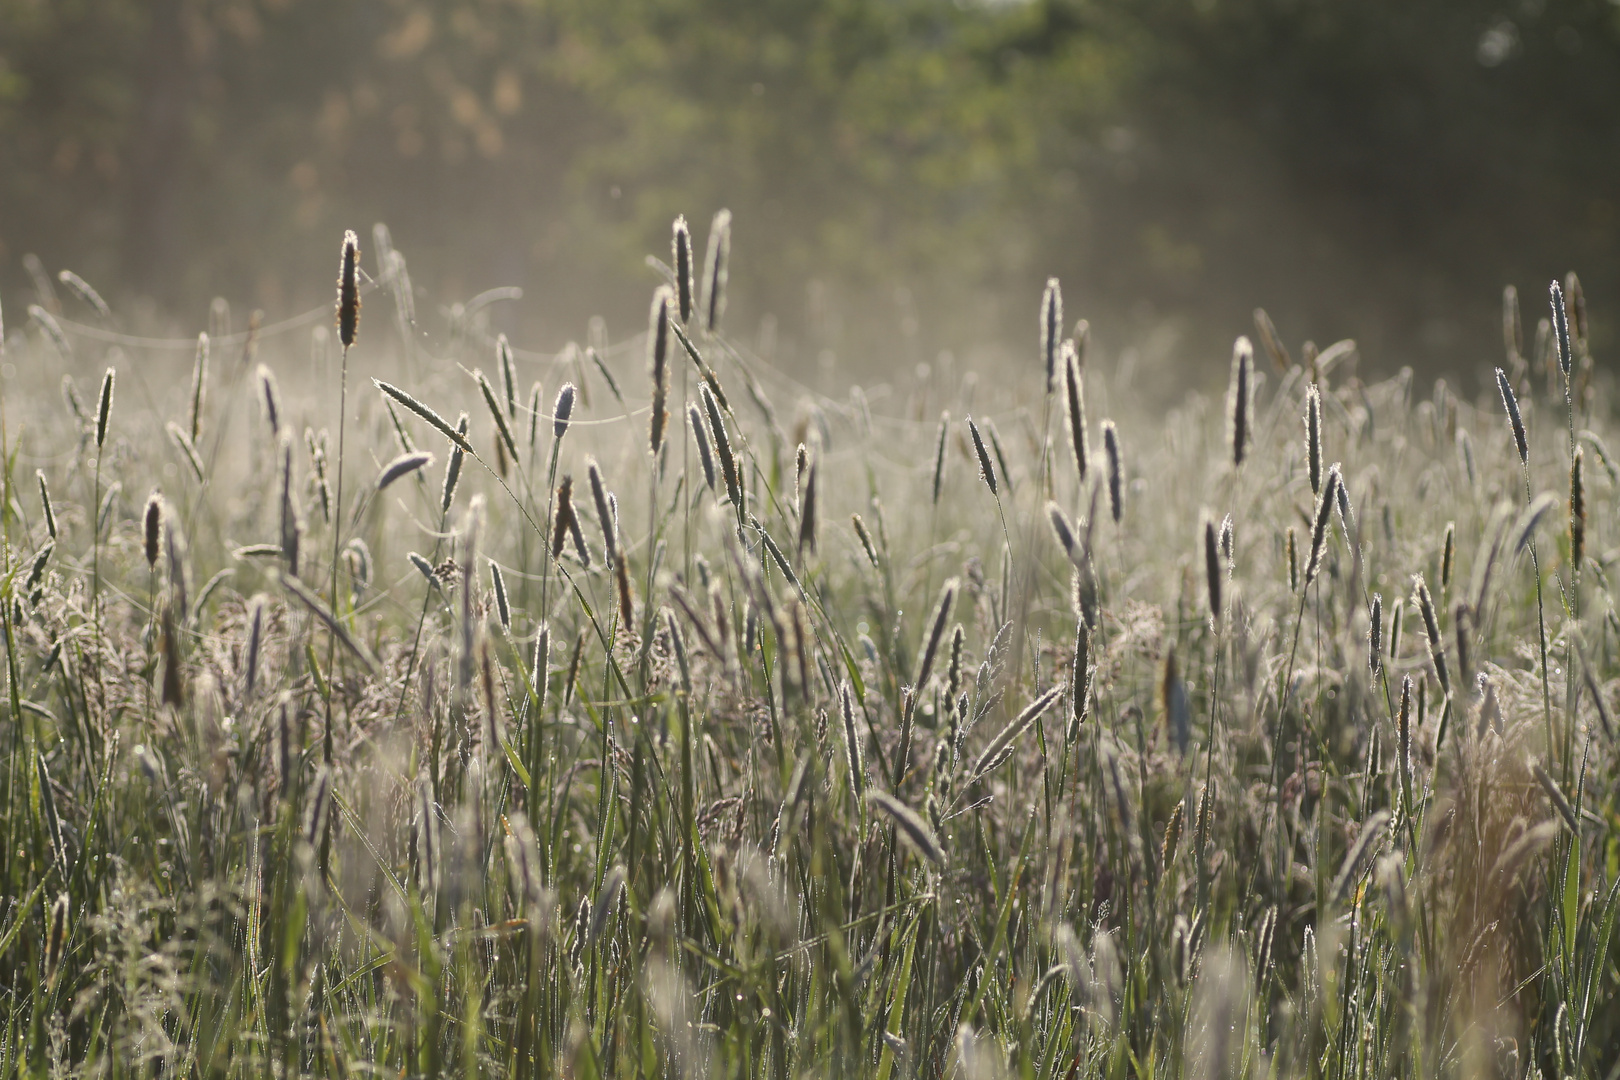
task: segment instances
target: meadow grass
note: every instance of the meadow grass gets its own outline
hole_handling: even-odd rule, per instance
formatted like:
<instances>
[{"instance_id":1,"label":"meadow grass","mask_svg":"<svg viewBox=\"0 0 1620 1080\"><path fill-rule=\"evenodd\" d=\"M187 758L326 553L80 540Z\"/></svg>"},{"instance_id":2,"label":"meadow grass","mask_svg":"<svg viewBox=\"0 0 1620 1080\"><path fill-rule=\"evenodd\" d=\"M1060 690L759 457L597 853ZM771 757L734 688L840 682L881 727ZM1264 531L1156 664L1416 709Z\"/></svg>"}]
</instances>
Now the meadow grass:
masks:
<instances>
[{"instance_id":1,"label":"meadow grass","mask_svg":"<svg viewBox=\"0 0 1620 1080\"><path fill-rule=\"evenodd\" d=\"M992 390L962 381L825 397L770 367L723 327L732 222L718 215L699 277L684 219L644 337L539 357L486 332L489 294L460 307L452 336L426 334L399 253L388 247L361 324L354 233L345 237L335 371L323 314L233 334L219 302L201 342L124 338L87 282L78 311L38 313L5 344L1 740L0 1069L37 1076L1105 1077L1613 1077L1620 1046L1613 933L1620 876L1612 707L1620 634L1610 588L1620 491L1604 382L1593 373L1579 282L1553 286L1550 321L1524 356L1516 291L1506 293L1504 364L1473 401L1414 377L1360 378L1352 342L1290 354L1263 310L1255 318L1269 373L1240 338L1227 391L1154 413L1078 328L1067 338L1055 279L1032 316L1028 364ZM94 411L77 386L102 382Z\"/></svg>"}]
</instances>

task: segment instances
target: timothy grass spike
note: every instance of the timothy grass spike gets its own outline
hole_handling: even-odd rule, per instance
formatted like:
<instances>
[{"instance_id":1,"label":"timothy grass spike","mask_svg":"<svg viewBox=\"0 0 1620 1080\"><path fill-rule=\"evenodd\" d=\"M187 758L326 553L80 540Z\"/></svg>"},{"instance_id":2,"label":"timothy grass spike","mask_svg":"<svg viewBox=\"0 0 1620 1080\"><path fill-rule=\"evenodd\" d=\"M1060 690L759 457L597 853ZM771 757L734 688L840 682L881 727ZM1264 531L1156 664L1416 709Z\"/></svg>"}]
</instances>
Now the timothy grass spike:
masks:
<instances>
[{"instance_id":1,"label":"timothy grass spike","mask_svg":"<svg viewBox=\"0 0 1620 1080\"><path fill-rule=\"evenodd\" d=\"M380 473L375 485L377 491L381 492L399 479L430 466L434 460L434 455L424 451L417 451L398 455L388 462Z\"/></svg>"},{"instance_id":2,"label":"timothy grass spike","mask_svg":"<svg viewBox=\"0 0 1620 1080\"><path fill-rule=\"evenodd\" d=\"M210 347L210 341L206 332L199 333L194 363L189 424L189 438L194 445L201 435Z\"/></svg>"},{"instance_id":3,"label":"timothy grass spike","mask_svg":"<svg viewBox=\"0 0 1620 1080\"><path fill-rule=\"evenodd\" d=\"M341 254L336 315L340 343L346 349L352 347L356 339L360 310L358 275L358 265L360 254L357 235L349 229L344 235Z\"/></svg>"},{"instance_id":4,"label":"timothy grass spike","mask_svg":"<svg viewBox=\"0 0 1620 1080\"><path fill-rule=\"evenodd\" d=\"M1058 277L1048 277L1041 303L1040 344L1045 374L1045 388L1048 395L1055 390L1058 378L1060 345L1064 323L1061 287Z\"/></svg>"},{"instance_id":5,"label":"timothy grass spike","mask_svg":"<svg viewBox=\"0 0 1620 1080\"><path fill-rule=\"evenodd\" d=\"M655 291L649 316L648 351L648 365L652 391L649 427L649 450L655 458L663 447L668 418L667 400L669 387L668 354L670 322L671 292L667 286L661 286ZM679 225L684 228L684 220Z\"/></svg>"},{"instance_id":6,"label":"timothy grass spike","mask_svg":"<svg viewBox=\"0 0 1620 1080\"><path fill-rule=\"evenodd\" d=\"M1309 477L1313 494L1320 494L1322 480L1323 458L1323 444L1321 395L1317 385L1313 383L1308 386L1306 393L1306 449Z\"/></svg>"},{"instance_id":7,"label":"timothy grass spike","mask_svg":"<svg viewBox=\"0 0 1620 1080\"><path fill-rule=\"evenodd\" d=\"M709 234L705 261L704 330L711 337L718 332L725 305L731 240L731 211L722 208L714 216Z\"/></svg>"},{"instance_id":8,"label":"timothy grass spike","mask_svg":"<svg viewBox=\"0 0 1620 1080\"><path fill-rule=\"evenodd\" d=\"M474 377L477 382L502 444L514 462L519 460L516 445L506 415L499 403L494 389L481 370L475 370Z\"/></svg>"},{"instance_id":9,"label":"timothy grass spike","mask_svg":"<svg viewBox=\"0 0 1620 1080\"><path fill-rule=\"evenodd\" d=\"M1432 597L1426 582L1420 573L1414 576L1414 586L1417 602L1424 626L1430 650L1431 660L1443 693L1449 696L1451 692L1450 679L1445 657L1444 646Z\"/></svg>"},{"instance_id":10,"label":"timothy grass spike","mask_svg":"<svg viewBox=\"0 0 1620 1080\"><path fill-rule=\"evenodd\" d=\"M381 391L427 422L463 452L472 452L472 446L467 440L464 429L459 431L451 426L441 415L411 395L391 384L381 380L373 379L373 383Z\"/></svg>"},{"instance_id":11,"label":"timothy grass spike","mask_svg":"<svg viewBox=\"0 0 1620 1080\"><path fill-rule=\"evenodd\" d=\"M1228 394L1228 429L1231 457L1234 467L1240 467L1244 462L1250 437L1251 373L1253 350L1248 338L1240 336L1234 344L1231 379Z\"/></svg>"},{"instance_id":12,"label":"timothy grass spike","mask_svg":"<svg viewBox=\"0 0 1620 1080\"><path fill-rule=\"evenodd\" d=\"M1122 522L1124 502L1124 487L1122 453L1116 425L1111 419L1105 419L1102 423L1102 428L1107 466L1107 484L1111 517L1116 526Z\"/></svg>"},{"instance_id":13,"label":"timothy grass spike","mask_svg":"<svg viewBox=\"0 0 1620 1080\"><path fill-rule=\"evenodd\" d=\"M53 541L58 540L58 524L44 471L36 469L36 477L44 519L46 524L49 537Z\"/></svg>"},{"instance_id":14,"label":"timothy grass spike","mask_svg":"<svg viewBox=\"0 0 1620 1080\"><path fill-rule=\"evenodd\" d=\"M878 789L867 792L866 799L889 815L898 827L898 831L915 851L937 867L944 866L945 853L923 818L895 796Z\"/></svg>"},{"instance_id":15,"label":"timothy grass spike","mask_svg":"<svg viewBox=\"0 0 1620 1080\"><path fill-rule=\"evenodd\" d=\"M1516 449L1522 465L1528 465L1528 447L1526 434L1517 398L1503 369L1497 367L1495 374L1498 387L1509 420Z\"/></svg>"},{"instance_id":16,"label":"timothy grass spike","mask_svg":"<svg viewBox=\"0 0 1620 1080\"><path fill-rule=\"evenodd\" d=\"M692 236L684 215L678 215L672 224L672 267L674 271L679 305L679 317L682 324L690 325L694 307L693 254Z\"/></svg>"},{"instance_id":17,"label":"timothy grass spike","mask_svg":"<svg viewBox=\"0 0 1620 1080\"><path fill-rule=\"evenodd\" d=\"M1066 397L1068 426L1071 449L1075 463L1079 482L1083 485L1087 477L1089 459L1088 436L1085 417L1084 392L1078 349L1071 345L1063 351L1066 373Z\"/></svg>"},{"instance_id":18,"label":"timothy grass spike","mask_svg":"<svg viewBox=\"0 0 1620 1080\"><path fill-rule=\"evenodd\" d=\"M995 467L988 452L978 426L970 414L965 418L980 468L980 476L994 496L998 494L998 485Z\"/></svg>"},{"instance_id":19,"label":"timothy grass spike","mask_svg":"<svg viewBox=\"0 0 1620 1080\"><path fill-rule=\"evenodd\" d=\"M99 394L96 413L95 442L98 452L104 447L108 430L111 409L113 404L117 371L112 367L107 367Z\"/></svg>"}]
</instances>

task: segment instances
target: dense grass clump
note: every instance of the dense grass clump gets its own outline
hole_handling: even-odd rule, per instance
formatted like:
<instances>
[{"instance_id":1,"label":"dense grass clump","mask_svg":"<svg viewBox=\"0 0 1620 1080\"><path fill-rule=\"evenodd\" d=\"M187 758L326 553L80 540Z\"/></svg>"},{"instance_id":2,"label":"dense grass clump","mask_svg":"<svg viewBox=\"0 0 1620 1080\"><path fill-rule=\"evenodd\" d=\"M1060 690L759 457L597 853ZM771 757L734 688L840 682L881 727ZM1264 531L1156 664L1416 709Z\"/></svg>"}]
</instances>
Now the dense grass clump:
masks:
<instances>
[{"instance_id":1,"label":"dense grass clump","mask_svg":"<svg viewBox=\"0 0 1620 1080\"><path fill-rule=\"evenodd\" d=\"M828 399L770 369L723 329L731 219L717 215L700 276L684 220L644 338L541 357L486 334L477 297L442 342L418 328L401 258L372 275L397 317L360 326L356 237L344 238L336 354L322 325L312 357L294 321L174 343L132 338L42 308L5 355L1 743L0 1065L13 1074L328 1076L1602 1077L1620 1052L1613 929L1617 889L1614 693L1620 636L1610 585L1620 484L1584 326L1558 286L1541 346L1522 356L1514 292L1506 361L1471 402L1410 372L1364 382L1350 341L1292 356L1257 312L1269 373L1239 340L1226 393L1151 415L1084 335L1065 340L1057 282L1049 283L1022 376ZM102 382L92 410L77 385Z\"/></svg>"}]
</instances>

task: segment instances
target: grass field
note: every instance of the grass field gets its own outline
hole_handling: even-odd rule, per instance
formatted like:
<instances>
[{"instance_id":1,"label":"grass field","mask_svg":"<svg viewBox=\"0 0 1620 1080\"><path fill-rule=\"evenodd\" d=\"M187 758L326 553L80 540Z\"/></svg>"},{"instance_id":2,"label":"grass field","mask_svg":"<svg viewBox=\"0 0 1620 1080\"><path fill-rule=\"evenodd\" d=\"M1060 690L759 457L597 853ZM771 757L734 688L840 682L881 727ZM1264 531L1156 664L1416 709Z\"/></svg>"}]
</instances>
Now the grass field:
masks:
<instances>
[{"instance_id":1,"label":"grass field","mask_svg":"<svg viewBox=\"0 0 1620 1080\"><path fill-rule=\"evenodd\" d=\"M825 396L796 385L724 331L725 223L718 221L702 263L680 229L645 334L539 358L484 333L491 294L452 309L451 331L426 333L387 235L344 258L338 310L234 332L221 305L200 345L126 338L82 283L14 319L4 361L4 843L0 845L0 1063L8 1074L121 1076L1108 1077L1613 1077L1620 1050L1613 929L1620 876L1612 698L1620 645L1609 575L1620 558L1614 427L1575 281L1528 336L1509 296L1501 376L1474 401L1411 374L1363 382L1352 342L1289 354L1257 312L1256 348L1237 343L1226 400L1192 396L1165 414L1144 407L1112 358L1093 354L1049 286L1020 369Z\"/></svg>"}]
</instances>

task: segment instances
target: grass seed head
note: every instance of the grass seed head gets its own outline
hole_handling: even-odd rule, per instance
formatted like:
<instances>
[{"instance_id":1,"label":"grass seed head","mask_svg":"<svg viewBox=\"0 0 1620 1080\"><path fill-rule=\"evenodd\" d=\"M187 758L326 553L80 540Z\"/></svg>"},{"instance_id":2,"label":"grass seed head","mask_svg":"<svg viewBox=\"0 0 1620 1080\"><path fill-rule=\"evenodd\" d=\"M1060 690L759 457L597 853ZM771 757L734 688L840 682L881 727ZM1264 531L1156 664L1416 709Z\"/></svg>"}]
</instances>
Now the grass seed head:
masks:
<instances>
[{"instance_id":1,"label":"grass seed head","mask_svg":"<svg viewBox=\"0 0 1620 1080\"><path fill-rule=\"evenodd\" d=\"M672 296L668 286L661 286L655 291L649 316L648 351L648 365L652 390L649 435L650 452L656 457L663 447L668 417L667 403L669 383L668 358ZM684 228L684 220L679 225Z\"/></svg>"},{"instance_id":2,"label":"grass seed head","mask_svg":"<svg viewBox=\"0 0 1620 1080\"><path fill-rule=\"evenodd\" d=\"M1453 607L1453 626L1457 663L1457 670L1460 686L1464 693L1474 693L1477 689L1474 671L1472 667L1472 622L1471 611L1466 601L1458 601Z\"/></svg>"},{"instance_id":3,"label":"grass seed head","mask_svg":"<svg viewBox=\"0 0 1620 1080\"><path fill-rule=\"evenodd\" d=\"M113 404L116 378L116 370L112 367L107 367L101 387L96 412L95 441L98 452L104 447L108 430L111 409Z\"/></svg>"},{"instance_id":4,"label":"grass seed head","mask_svg":"<svg viewBox=\"0 0 1620 1080\"><path fill-rule=\"evenodd\" d=\"M381 471L376 482L376 490L381 492L402 477L413 474L431 465L435 458L430 452L418 451L398 455L392 459Z\"/></svg>"},{"instance_id":5,"label":"grass seed head","mask_svg":"<svg viewBox=\"0 0 1620 1080\"><path fill-rule=\"evenodd\" d=\"M460 441L452 447L441 493L441 515L447 513L454 499L464 462L465 452L462 445L466 442L465 437L470 424L470 417L464 412L459 415L457 426L453 431Z\"/></svg>"},{"instance_id":6,"label":"grass seed head","mask_svg":"<svg viewBox=\"0 0 1620 1080\"><path fill-rule=\"evenodd\" d=\"M264 364L259 364L256 371L256 377L260 390L262 413L270 428L272 439L281 434L281 400L278 383L272 370Z\"/></svg>"},{"instance_id":7,"label":"grass seed head","mask_svg":"<svg viewBox=\"0 0 1620 1080\"><path fill-rule=\"evenodd\" d=\"M503 631L510 632L512 622L510 605L503 573L499 565L492 559L487 559L490 572L492 588L496 601L497 615Z\"/></svg>"},{"instance_id":8,"label":"grass seed head","mask_svg":"<svg viewBox=\"0 0 1620 1080\"><path fill-rule=\"evenodd\" d=\"M1579 576L1584 558L1587 517L1583 475L1584 447L1577 446L1571 459L1569 510L1570 561L1573 573Z\"/></svg>"},{"instance_id":9,"label":"grass seed head","mask_svg":"<svg viewBox=\"0 0 1620 1080\"><path fill-rule=\"evenodd\" d=\"M60 973L62 960L68 936L68 922L70 906L70 899L68 894L64 892L58 896L51 907L45 954L45 984L47 991L53 989Z\"/></svg>"},{"instance_id":10,"label":"grass seed head","mask_svg":"<svg viewBox=\"0 0 1620 1080\"><path fill-rule=\"evenodd\" d=\"M535 446L537 435L539 429L544 395L543 386L540 381L536 381L532 384L529 399L529 420L527 436L528 446L532 454Z\"/></svg>"},{"instance_id":11,"label":"grass seed head","mask_svg":"<svg viewBox=\"0 0 1620 1080\"><path fill-rule=\"evenodd\" d=\"M1049 500L1046 505L1047 513L1054 535L1070 561L1077 567L1083 563L1084 555L1066 514L1056 501Z\"/></svg>"},{"instance_id":12,"label":"grass seed head","mask_svg":"<svg viewBox=\"0 0 1620 1080\"><path fill-rule=\"evenodd\" d=\"M708 239L705 262L704 329L707 335L712 336L718 332L726 301L726 288L729 272L729 256L731 241L731 211L722 208L714 215Z\"/></svg>"},{"instance_id":13,"label":"grass seed head","mask_svg":"<svg viewBox=\"0 0 1620 1080\"><path fill-rule=\"evenodd\" d=\"M701 399L707 416L715 450L721 467L721 473L727 488L727 493L740 518L746 511L745 497L741 475L721 412L720 405L707 383L700 387Z\"/></svg>"},{"instance_id":14,"label":"grass seed head","mask_svg":"<svg viewBox=\"0 0 1620 1080\"><path fill-rule=\"evenodd\" d=\"M812 553L816 552L819 517L817 488L820 463L817 458L812 457L804 471L800 493L800 517L797 542L798 549L802 553L808 551Z\"/></svg>"},{"instance_id":15,"label":"grass seed head","mask_svg":"<svg viewBox=\"0 0 1620 1080\"><path fill-rule=\"evenodd\" d=\"M694 306L693 253L692 237L684 215L680 215L674 220L672 228L672 265L675 275L679 307L679 316L682 324L690 324Z\"/></svg>"},{"instance_id":16,"label":"grass seed head","mask_svg":"<svg viewBox=\"0 0 1620 1080\"><path fill-rule=\"evenodd\" d=\"M864 754L855 719L853 695L849 682L844 682L840 695L840 713L843 725L845 751L852 789L857 799L864 797L865 779Z\"/></svg>"},{"instance_id":17,"label":"grass seed head","mask_svg":"<svg viewBox=\"0 0 1620 1080\"><path fill-rule=\"evenodd\" d=\"M1306 390L1306 449L1309 477L1313 494L1320 494L1322 481L1323 451L1322 411L1320 390L1316 384L1312 382Z\"/></svg>"},{"instance_id":18,"label":"grass seed head","mask_svg":"<svg viewBox=\"0 0 1620 1080\"><path fill-rule=\"evenodd\" d=\"M1165 869L1172 865L1178 850L1183 827L1184 815L1184 804L1178 801L1173 807L1164 831L1160 854L1160 866Z\"/></svg>"},{"instance_id":19,"label":"grass seed head","mask_svg":"<svg viewBox=\"0 0 1620 1080\"><path fill-rule=\"evenodd\" d=\"M918 663L917 672L913 684L917 693L923 692L930 677L959 586L959 580L953 577L943 586L930 624L930 628Z\"/></svg>"},{"instance_id":20,"label":"grass seed head","mask_svg":"<svg viewBox=\"0 0 1620 1080\"><path fill-rule=\"evenodd\" d=\"M577 395L577 390L574 384L570 382L561 387L552 407L554 440L559 441L563 438L567 431Z\"/></svg>"},{"instance_id":21,"label":"grass seed head","mask_svg":"<svg viewBox=\"0 0 1620 1080\"><path fill-rule=\"evenodd\" d=\"M1045 374L1045 387L1048 395L1055 390L1059 372L1059 355L1064 321L1061 288L1058 277L1050 277L1046 283L1041 303L1040 344Z\"/></svg>"},{"instance_id":22,"label":"grass seed head","mask_svg":"<svg viewBox=\"0 0 1620 1080\"><path fill-rule=\"evenodd\" d=\"M1083 485L1086 480L1089 462L1088 436L1085 416L1084 391L1079 351L1072 346L1064 349L1064 356L1067 420L1071 449L1077 471L1078 481Z\"/></svg>"},{"instance_id":23,"label":"grass seed head","mask_svg":"<svg viewBox=\"0 0 1620 1080\"><path fill-rule=\"evenodd\" d=\"M1347 853L1329 891L1329 895L1335 904L1343 902L1381 840L1391 816L1387 810L1379 810L1368 817L1361 827L1356 840Z\"/></svg>"},{"instance_id":24,"label":"grass seed head","mask_svg":"<svg viewBox=\"0 0 1620 1080\"><path fill-rule=\"evenodd\" d=\"M1583 291L1579 278L1573 270L1566 275L1564 287L1566 314L1566 321L1573 338L1573 342L1576 348L1583 350L1587 347L1588 332L1587 309Z\"/></svg>"},{"instance_id":25,"label":"grass seed head","mask_svg":"<svg viewBox=\"0 0 1620 1080\"><path fill-rule=\"evenodd\" d=\"M864 521L859 513L853 513L851 517L852 525L868 559L875 569L881 569L881 566L878 553L872 537Z\"/></svg>"},{"instance_id":26,"label":"grass seed head","mask_svg":"<svg viewBox=\"0 0 1620 1080\"><path fill-rule=\"evenodd\" d=\"M474 375L500 441L501 446L514 463L519 460L515 441L509 425L506 413L501 407L494 388L481 370L476 370Z\"/></svg>"},{"instance_id":27,"label":"grass seed head","mask_svg":"<svg viewBox=\"0 0 1620 1080\"><path fill-rule=\"evenodd\" d=\"M1297 531L1295 527L1289 526L1286 531L1286 555L1289 589L1292 594L1299 591L1299 568Z\"/></svg>"},{"instance_id":28,"label":"grass seed head","mask_svg":"<svg viewBox=\"0 0 1620 1080\"><path fill-rule=\"evenodd\" d=\"M1443 593L1450 589L1453 574L1455 558L1455 522L1451 521L1447 525L1443 543L1441 570L1441 587Z\"/></svg>"},{"instance_id":29,"label":"grass seed head","mask_svg":"<svg viewBox=\"0 0 1620 1080\"><path fill-rule=\"evenodd\" d=\"M53 542L58 539L58 524L46 477L42 469L36 471L36 477L41 504L48 535Z\"/></svg>"},{"instance_id":30,"label":"grass seed head","mask_svg":"<svg viewBox=\"0 0 1620 1080\"><path fill-rule=\"evenodd\" d=\"M1325 545L1330 518L1337 501L1337 488L1342 483L1339 464L1335 463L1327 472L1313 525L1310 550L1304 573L1304 583L1307 587L1313 582L1318 572Z\"/></svg>"},{"instance_id":31,"label":"grass seed head","mask_svg":"<svg viewBox=\"0 0 1620 1080\"><path fill-rule=\"evenodd\" d=\"M1256 308L1252 314L1257 336L1279 372L1286 372L1292 365L1292 360L1279 338L1272 320L1263 308Z\"/></svg>"},{"instance_id":32,"label":"grass seed head","mask_svg":"<svg viewBox=\"0 0 1620 1080\"><path fill-rule=\"evenodd\" d=\"M556 491L556 504L553 514L553 533L551 543L551 554L553 559L560 559L565 539L570 531L576 531L578 527L572 500L573 481L570 474L563 474ZM587 554L584 561L589 565Z\"/></svg>"},{"instance_id":33,"label":"grass seed head","mask_svg":"<svg viewBox=\"0 0 1620 1080\"><path fill-rule=\"evenodd\" d=\"M1222 601L1223 577L1216 524L1206 511L1202 525L1203 546L1206 575L1206 586L1211 626L1218 632L1223 612Z\"/></svg>"},{"instance_id":34,"label":"grass seed head","mask_svg":"<svg viewBox=\"0 0 1620 1080\"><path fill-rule=\"evenodd\" d=\"M1516 395L1505 372L1500 368L1496 368L1495 375L1498 387L1509 421L1516 449L1522 465L1528 465L1528 447L1525 429Z\"/></svg>"},{"instance_id":35,"label":"grass seed head","mask_svg":"<svg viewBox=\"0 0 1620 1080\"><path fill-rule=\"evenodd\" d=\"M1234 345L1231 378L1228 394L1228 431L1232 462L1236 468L1243 464L1250 438L1251 376L1253 350L1248 338L1240 336Z\"/></svg>"},{"instance_id":36,"label":"grass seed head","mask_svg":"<svg viewBox=\"0 0 1620 1080\"><path fill-rule=\"evenodd\" d=\"M867 793L867 800L889 815L897 827L897 831L917 853L938 867L943 866L947 857L924 819L899 799L885 791L874 789Z\"/></svg>"},{"instance_id":37,"label":"grass seed head","mask_svg":"<svg viewBox=\"0 0 1620 1080\"><path fill-rule=\"evenodd\" d=\"M357 235L350 230L345 232L342 245L336 314L340 343L346 349L352 346L356 339L360 310L358 267L360 255Z\"/></svg>"},{"instance_id":38,"label":"grass seed head","mask_svg":"<svg viewBox=\"0 0 1620 1080\"><path fill-rule=\"evenodd\" d=\"M194 443L200 438L202 427L202 418L206 394L206 385L210 345L209 337L206 332L199 333L194 363L189 426L190 440Z\"/></svg>"},{"instance_id":39,"label":"grass seed head","mask_svg":"<svg viewBox=\"0 0 1620 1080\"><path fill-rule=\"evenodd\" d=\"M71 361L74 355L69 340L54 315L44 307L35 304L28 307L31 319L40 329L50 341L63 361Z\"/></svg>"},{"instance_id":40,"label":"grass seed head","mask_svg":"<svg viewBox=\"0 0 1620 1080\"><path fill-rule=\"evenodd\" d=\"M250 698L254 695L261 667L261 656L264 639L265 622L268 603L265 595L261 593L255 595L249 602L247 614L248 632L244 658L244 678L245 696Z\"/></svg>"},{"instance_id":41,"label":"grass seed head","mask_svg":"<svg viewBox=\"0 0 1620 1080\"><path fill-rule=\"evenodd\" d=\"M610 566L616 565L617 540L614 514L609 505L609 498L598 462L590 455L586 459L588 480L595 510L597 514L604 541L605 563Z\"/></svg>"},{"instance_id":42,"label":"grass seed head","mask_svg":"<svg viewBox=\"0 0 1620 1080\"><path fill-rule=\"evenodd\" d=\"M83 302L94 310L98 317L105 319L111 318L112 313L108 304L93 286L82 277L70 270L64 269L58 273L58 280Z\"/></svg>"},{"instance_id":43,"label":"grass seed head","mask_svg":"<svg viewBox=\"0 0 1620 1080\"><path fill-rule=\"evenodd\" d=\"M1370 604L1368 641L1369 669L1375 678L1381 673L1383 659L1382 651L1383 639L1383 602L1381 593L1374 593Z\"/></svg>"},{"instance_id":44,"label":"grass seed head","mask_svg":"<svg viewBox=\"0 0 1620 1080\"><path fill-rule=\"evenodd\" d=\"M154 488L146 504L143 516L144 553L149 569L154 569L160 553L160 546L163 503L161 493Z\"/></svg>"},{"instance_id":45,"label":"grass seed head","mask_svg":"<svg viewBox=\"0 0 1620 1080\"><path fill-rule=\"evenodd\" d=\"M986 484L993 495L998 495L998 486L995 468L992 462L979 428L970 414L966 419L972 442L979 465L981 478Z\"/></svg>"},{"instance_id":46,"label":"grass seed head","mask_svg":"<svg viewBox=\"0 0 1620 1080\"><path fill-rule=\"evenodd\" d=\"M1549 300L1556 339L1559 368L1565 379L1569 379L1572 369L1572 353L1568 312L1563 290L1559 282L1555 279L1549 284Z\"/></svg>"},{"instance_id":47,"label":"grass seed head","mask_svg":"<svg viewBox=\"0 0 1620 1080\"><path fill-rule=\"evenodd\" d=\"M1433 665L1443 693L1449 696L1451 692L1449 675L1444 650L1444 645L1435 608L1430 591L1422 575L1414 575L1414 588L1417 602L1424 626Z\"/></svg>"},{"instance_id":48,"label":"grass seed head","mask_svg":"<svg viewBox=\"0 0 1620 1080\"><path fill-rule=\"evenodd\" d=\"M517 375L515 367L513 350L505 333L498 335L496 344L497 364L501 375L503 398L508 420L515 421L517 416Z\"/></svg>"},{"instance_id":49,"label":"grass seed head","mask_svg":"<svg viewBox=\"0 0 1620 1080\"><path fill-rule=\"evenodd\" d=\"M687 416L688 422L699 452L699 458L705 484L712 492L715 488L716 482L715 463L705 423L697 403L688 404Z\"/></svg>"},{"instance_id":50,"label":"grass seed head","mask_svg":"<svg viewBox=\"0 0 1620 1080\"><path fill-rule=\"evenodd\" d=\"M1125 494L1122 450L1116 425L1110 418L1102 421L1102 428L1107 469L1107 484L1110 512L1113 521L1118 526L1122 520Z\"/></svg>"}]
</instances>

